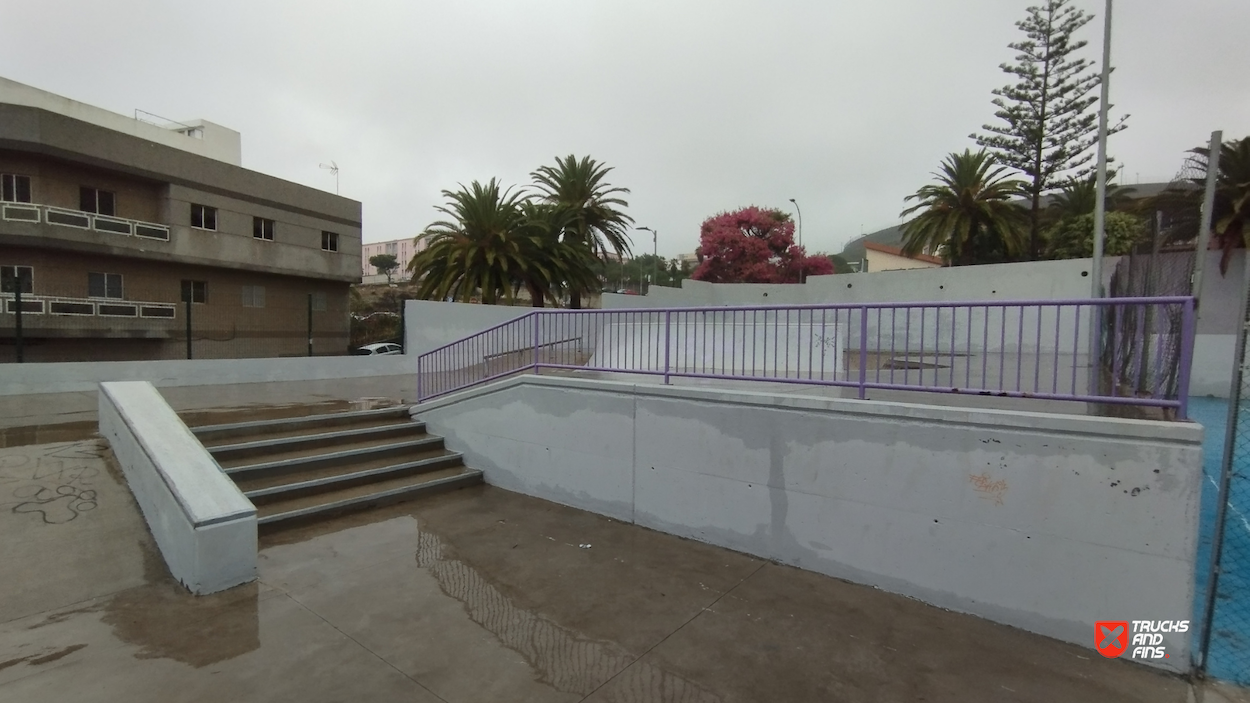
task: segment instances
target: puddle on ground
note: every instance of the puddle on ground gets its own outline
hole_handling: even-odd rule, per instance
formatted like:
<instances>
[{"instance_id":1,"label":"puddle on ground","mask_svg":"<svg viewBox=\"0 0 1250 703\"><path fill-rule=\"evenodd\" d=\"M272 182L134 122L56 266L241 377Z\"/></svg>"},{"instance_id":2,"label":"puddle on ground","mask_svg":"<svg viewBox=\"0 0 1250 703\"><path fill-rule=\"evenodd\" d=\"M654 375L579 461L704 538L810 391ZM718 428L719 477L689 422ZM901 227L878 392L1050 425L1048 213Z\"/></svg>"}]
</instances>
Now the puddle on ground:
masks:
<instances>
[{"instance_id":1,"label":"puddle on ground","mask_svg":"<svg viewBox=\"0 0 1250 703\"><path fill-rule=\"evenodd\" d=\"M595 691L612 679L605 690L606 700L624 703L662 701L666 703L718 703L723 699L699 685L671 672L642 661L614 643L591 640L517 606L471 567L452 557L450 551L438 536L421 528L418 539L417 564L432 574L445 594L461 602L472 620L495 635L503 645L523 656L543 682L560 691L585 696Z\"/></svg>"}]
</instances>

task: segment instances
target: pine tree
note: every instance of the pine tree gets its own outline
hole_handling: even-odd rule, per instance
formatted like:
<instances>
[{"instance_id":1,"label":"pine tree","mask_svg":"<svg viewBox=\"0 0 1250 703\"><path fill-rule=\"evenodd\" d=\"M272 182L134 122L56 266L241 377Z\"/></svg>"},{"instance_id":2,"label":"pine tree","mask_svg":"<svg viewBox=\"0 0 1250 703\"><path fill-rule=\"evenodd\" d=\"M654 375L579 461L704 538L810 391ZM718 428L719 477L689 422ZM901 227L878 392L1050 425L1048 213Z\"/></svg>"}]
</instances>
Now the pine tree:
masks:
<instances>
[{"instance_id":1,"label":"pine tree","mask_svg":"<svg viewBox=\"0 0 1250 703\"><path fill-rule=\"evenodd\" d=\"M1089 42L1072 38L1074 34L1092 20L1094 16L1069 5L1071 0L1047 0L1043 6L1028 7L1028 17L1016 25L1028 38L1008 45L1018 53L1015 64L1001 64L1001 70L1018 78L1018 82L993 91L996 115L1005 124L983 125L986 134L969 135L980 145L993 151L1002 162L1022 172L1026 177L1024 192L1031 198L1028 250L1030 258L1037 259L1041 254L1040 220L1042 195L1070 177L1083 178L1092 171L1090 150L1098 141L1097 111L1093 110L1099 98L1090 93L1101 84L1101 76L1093 70L1094 62L1074 56ZM1125 128L1126 115L1108 130L1110 135Z\"/></svg>"}]
</instances>

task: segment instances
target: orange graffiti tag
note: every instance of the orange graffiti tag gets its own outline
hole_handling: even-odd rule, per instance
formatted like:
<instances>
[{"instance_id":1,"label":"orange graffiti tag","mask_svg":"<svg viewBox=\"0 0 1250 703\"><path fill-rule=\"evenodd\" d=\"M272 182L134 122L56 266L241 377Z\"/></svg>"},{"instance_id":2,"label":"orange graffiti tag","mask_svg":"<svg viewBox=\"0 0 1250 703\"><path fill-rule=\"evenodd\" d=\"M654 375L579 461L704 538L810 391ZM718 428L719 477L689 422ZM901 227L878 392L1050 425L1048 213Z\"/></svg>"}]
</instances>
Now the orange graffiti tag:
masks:
<instances>
[{"instance_id":1,"label":"orange graffiti tag","mask_svg":"<svg viewBox=\"0 0 1250 703\"><path fill-rule=\"evenodd\" d=\"M970 475L969 479L978 493L980 498L987 500L991 500L997 505L1003 505L1003 495L1008 489L1007 483L1004 479L995 480L986 473Z\"/></svg>"}]
</instances>

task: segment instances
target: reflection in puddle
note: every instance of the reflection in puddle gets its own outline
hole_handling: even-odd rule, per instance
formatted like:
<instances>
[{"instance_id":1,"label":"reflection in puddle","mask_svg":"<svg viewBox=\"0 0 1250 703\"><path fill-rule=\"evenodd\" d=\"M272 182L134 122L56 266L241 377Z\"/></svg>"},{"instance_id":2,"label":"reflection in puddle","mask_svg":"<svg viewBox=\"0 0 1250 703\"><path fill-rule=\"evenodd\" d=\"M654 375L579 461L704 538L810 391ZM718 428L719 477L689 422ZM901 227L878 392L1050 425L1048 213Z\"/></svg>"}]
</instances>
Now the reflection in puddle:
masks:
<instances>
[{"instance_id":1,"label":"reflection in puddle","mask_svg":"<svg viewBox=\"0 0 1250 703\"><path fill-rule=\"evenodd\" d=\"M626 703L658 702L671 703L718 703L722 699L700 686L677 675L640 660L613 643L590 640L513 605L509 599L488 583L473 569L458 560L444 557L442 541L435 535L421 531L416 558L418 566L428 569L444 593L462 602L472 620L494 634L506 646L522 655L538 673L541 681L560 691L587 696L615 676L605 691L605 700Z\"/></svg>"}]
</instances>

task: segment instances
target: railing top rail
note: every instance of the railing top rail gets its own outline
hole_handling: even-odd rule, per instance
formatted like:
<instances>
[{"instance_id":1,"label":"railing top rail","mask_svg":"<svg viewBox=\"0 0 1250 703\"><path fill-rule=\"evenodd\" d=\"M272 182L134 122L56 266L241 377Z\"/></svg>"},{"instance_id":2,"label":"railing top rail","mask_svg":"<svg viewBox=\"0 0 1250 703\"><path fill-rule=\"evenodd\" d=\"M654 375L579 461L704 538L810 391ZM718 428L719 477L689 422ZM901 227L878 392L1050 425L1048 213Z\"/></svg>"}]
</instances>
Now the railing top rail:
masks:
<instances>
[{"instance_id":1,"label":"railing top rail","mask_svg":"<svg viewBox=\"0 0 1250 703\"><path fill-rule=\"evenodd\" d=\"M591 313L596 314L718 311L729 310L787 310L852 309L961 307L1039 307L1106 306L1141 304L1181 304L1195 300L1192 296L1155 296L1088 299L1046 299L943 301L915 301L856 303L699 306L592 309L575 310L567 309L538 309L534 312L560 314Z\"/></svg>"},{"instance_id":2,"label":"railing top rail","mask_svg":"<svg viewBox=\"0 0 1250 703\"><path fill-rule=\"evenodd\" d=\"M453 347L466 341L522 321L531 318L537 313L543 311L543 309L536 309L519 316L487 328L475 333L423 353L418 355L419 358L435 354L439 352Z\"/></svg>"}]
</instances>

